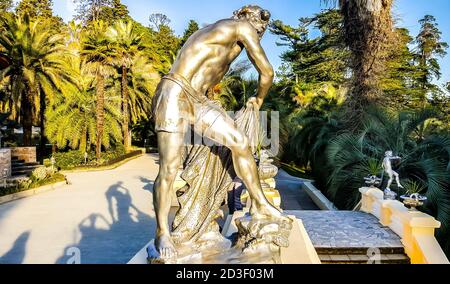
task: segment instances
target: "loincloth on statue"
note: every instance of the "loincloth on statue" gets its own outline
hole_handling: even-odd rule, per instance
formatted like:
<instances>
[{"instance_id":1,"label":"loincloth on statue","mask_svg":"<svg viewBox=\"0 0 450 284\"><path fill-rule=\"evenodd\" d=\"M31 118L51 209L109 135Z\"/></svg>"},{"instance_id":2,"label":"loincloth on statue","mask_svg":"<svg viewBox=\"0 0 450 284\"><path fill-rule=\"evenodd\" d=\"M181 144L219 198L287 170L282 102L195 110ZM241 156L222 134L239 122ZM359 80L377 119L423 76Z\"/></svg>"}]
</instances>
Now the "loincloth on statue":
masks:
<instances>
[{"instance_id":1,"label":"loincloth on statue","mask_svg":"<svg viewBox=\"0 0 450 284\"><path fill-rule=\"evenodd\" d=\"M216 102L210 100L205 96L196 91L184 77L178 74L170 73L163 77L160 82L153 98L152 111L155 124L155 129L157 132L162 131L172 133L185 133L188 126L193 126L204 131L212 127L217 118L227 116L222 107Z\"/></svg>"}]
</instances>

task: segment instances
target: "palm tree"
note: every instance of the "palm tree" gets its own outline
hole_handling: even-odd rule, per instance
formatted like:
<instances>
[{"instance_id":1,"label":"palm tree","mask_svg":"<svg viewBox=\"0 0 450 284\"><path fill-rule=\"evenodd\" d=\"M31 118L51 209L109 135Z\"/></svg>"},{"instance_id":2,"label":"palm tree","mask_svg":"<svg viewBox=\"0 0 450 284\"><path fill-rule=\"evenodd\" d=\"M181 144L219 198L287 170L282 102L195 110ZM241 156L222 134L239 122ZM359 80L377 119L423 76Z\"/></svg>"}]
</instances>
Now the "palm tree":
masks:
<instances>
[{"instance_id":1,"label":"palm tree","mask_svg":"<svg viewBox=\"0 0 450 284\"><path fill-rule=\"evenodd\" d=\"M97 133L96 138L96 159L100 161L102 141L104 135L105 107L105 82L108 77L113 75L115 71L113 67L114 58L108 40L105 35L105 24L101 21L94 21L90 27L90 29L85 31L80 52L80 54L86 61L86 69L89 74L93 74L95 76L96 86L96 129Z\"/></svg>"},{"instance_id":2,"label":"palm tree","mask_svg":"<svg viewBox=\"0 0 450 284\"><path fill-rule=\"evenodd\" d=\"M106 35L112 46L113 62L114 66L119 69L121 76L122 115L123 119L122 126L123 132L124 146L127 151L131 145L131 134L129 128L130 120L136 122L142 115L145 119L150 105L149 95L152 83L152 75L156 73L146 58L141 55L144 48L140 34L136 31L133 21L127 22L119 21L107 30ZM134 74L129 75L130 72L134 72ZM144 72L150 72L145 75ZM136 85L140 83L140 87ZM145 80L151 80L148 82Z\"/></svg>"},{"instance_id":3,"label":"palm tree","mask_svg":"<svg viewBox=\"0 0 450 284\"><path fill-rule=\"evenodd\" d=\"M145 55L138 54L132 58L132 64L128 72L128 103L129 117L128 122L134 124L143 119L144 120L150 119L150 115L151 99L155 91L157 84L160 79L159 73L155 70L153 65Z\"/></svg>"},{"instance_id":4,"label":"palm tree","mask_svg":"<svg viewBox=\"0 0 450 284\"><path fill-rule=\"evenodd\" d=\"M7 82L9 86L12 108L19 110L16 115L23 127L23 145L31 145L33 123L38 120L41 127L41 147L44 141L44 114L47 101L53 97L57 92L63 91L67 83L72 81L71 73L67 71L67 65L64 59L67 50L64 44L63 35L51 33L51 27L45 22L31 21L27 14L23 17L6 15L0 19L0 24L3 28L0 38L0 46L4 53L10 60L12 64L6 68L0 71L0 82Z\"/></svg>"},{"instance_id":5,"label":"palm tree","mask_svg":"<svg viewBox=\"0 0 450 284\"><path fill-rule=\"evenodd\" d=\"M85 61L80 62L79 56L71 58L73 68L77 70L77 85L73 85L71 92L68 92L66 96L59 98L46 113L47 121L47 133L50 141L55 144L60 148L64 148L68 145L73 149L79 149L81 153L88 152L88 141L97 141L97 114L95 80L95 76L91 75L88 65ZM101 140L104 147L108 148L112 142L119 142L122 138L120 122L121 116L118 106L120 106L120 97L111 95L106 98L104 106L105 111L103 136ZM108 92L114 92L111 82L107 87Z\"/></svg>"}]
</instances>

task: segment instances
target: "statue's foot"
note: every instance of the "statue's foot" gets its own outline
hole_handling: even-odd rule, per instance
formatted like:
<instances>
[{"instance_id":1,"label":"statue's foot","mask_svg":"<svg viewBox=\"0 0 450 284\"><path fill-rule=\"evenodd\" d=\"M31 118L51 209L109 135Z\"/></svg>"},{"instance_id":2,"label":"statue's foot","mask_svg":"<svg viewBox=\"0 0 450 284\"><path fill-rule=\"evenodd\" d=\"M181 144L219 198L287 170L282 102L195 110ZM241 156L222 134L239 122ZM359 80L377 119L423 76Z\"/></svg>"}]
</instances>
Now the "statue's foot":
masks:
<instances>
[{"instance_id":1,"label":"statue's foot","mask_svg":"<svg viewBox=\"0 0 450 284\"><path fill-rule=\"evenodd\" d=\"M164 259L169 259L177 256L177 251L173 242L170 236L171 235L163 234L161 235L156 237L155 242L155 247L156 249L159 253L161 258Z\"/></svg>"},{"instance_id":2,"label":"statue's foot","mask_svg":"<svg viewBox=\"0 0 450 284\"><path fill-rule=\"evenodd\" d=\"M268 204L260 205L256 205L252 206L250 213L253 217L258 218L272 218L282 222L286 222L291 223L292 221L291 219L283 214L276 208L269 203Z\"/></svg>"}]
</instances>

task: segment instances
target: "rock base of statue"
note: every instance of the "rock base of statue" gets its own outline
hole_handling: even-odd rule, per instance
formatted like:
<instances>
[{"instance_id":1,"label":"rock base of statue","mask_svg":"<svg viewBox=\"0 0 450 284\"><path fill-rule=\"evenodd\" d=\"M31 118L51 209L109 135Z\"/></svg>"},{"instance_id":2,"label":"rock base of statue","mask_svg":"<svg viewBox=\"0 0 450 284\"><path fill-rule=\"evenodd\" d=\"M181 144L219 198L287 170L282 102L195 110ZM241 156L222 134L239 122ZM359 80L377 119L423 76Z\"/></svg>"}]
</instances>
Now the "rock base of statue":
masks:
<instances>
[{"instance_id":1,"label":"rock base of statue","mask_svg":"<svg viewBox=\"0 0 450 284\"><path fill-rule=\"evenodd\" d=\"M227 238L216 232L212 232L204 235L201 239L194 243L183 244L176 246L177 252L177 256L172 258L161 258L152 241L147 248L147 261L151 264L237 264L241 263L246 264L257 263L272 264L281 263L280 256L280 247L289 247L289 236L294 220L290 219L260 218L254 218L247 214L242 217L236 219L234 224L238 227L238 232L233 234Z\"/></svg>"},{"instance_id":2,"label":"rock base of statue","mask_svg":"<svg viewBox=\"0 0 450 284\"><path fill-rule=\"evenodd\" d=\"M213 259L217 256L229 251L232 247L232 242L223 237L220 233L212 232L204 235L201 239L194 243L183 244L181 245L176 245L177 256L172 258L162 258L156 248L153 240L146 249L147 255L147 260L149 264L192 264L215 263Z\"/></svg>"}]
</instances>

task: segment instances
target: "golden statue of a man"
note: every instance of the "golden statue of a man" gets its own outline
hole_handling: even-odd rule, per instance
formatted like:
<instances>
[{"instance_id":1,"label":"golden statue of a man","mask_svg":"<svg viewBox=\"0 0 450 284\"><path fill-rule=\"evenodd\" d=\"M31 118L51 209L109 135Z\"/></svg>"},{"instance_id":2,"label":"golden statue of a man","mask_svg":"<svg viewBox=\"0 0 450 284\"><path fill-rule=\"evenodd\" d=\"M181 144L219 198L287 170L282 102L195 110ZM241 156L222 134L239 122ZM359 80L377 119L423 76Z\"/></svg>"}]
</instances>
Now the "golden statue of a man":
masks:
<instances>
[{"instance_id":1,"label":"golden statue of a man","mask_svg":"<svg viewBox=\"0 0 450 284\"><path fill-rule=\"evenodd\" d=\"M157 134L160 159L159 173L154 185L154 201L157 223L155 246L162 258L170 258L178 254L171 238L168 220L169 211L171 206L172 187L181 163L181 155L185 134L189 125L194 125L195 129L204 136L230 149L236 174L243 182L248 190L252 200L251 216L255 218L286 218L268 202L262 190L256 164L249 147L248 139L238 128L225 111L206 98L207 91L221 81L232 63L244 49L259 74L259 85L256 96L250 101L260 107L272 84L274 75L273 69L267 58L260 41L269 24L270 12L257 6L246 6L235 12L232 18L220 20L195 32L187 41L179 53L168 75L164 76L159 84L153 100L153 112Z\"/></svg>"}]
</instances>

